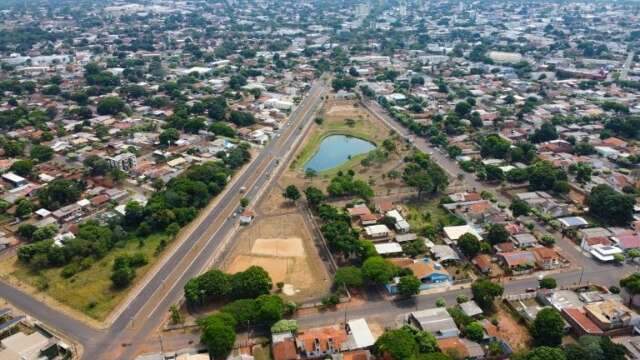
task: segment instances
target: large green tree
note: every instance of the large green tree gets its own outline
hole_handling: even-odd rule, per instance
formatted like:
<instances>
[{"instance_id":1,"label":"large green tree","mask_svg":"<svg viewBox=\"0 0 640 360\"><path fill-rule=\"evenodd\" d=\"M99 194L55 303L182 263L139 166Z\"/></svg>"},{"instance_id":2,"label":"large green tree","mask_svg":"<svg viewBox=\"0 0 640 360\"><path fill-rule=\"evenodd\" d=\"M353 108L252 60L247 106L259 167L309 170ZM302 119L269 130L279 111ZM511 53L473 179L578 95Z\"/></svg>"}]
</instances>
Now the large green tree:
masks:
<instances>
[{"instance_id":1,"label":"large green tree","mask_svg":"<svg viewBox=\"0 0 640 360\"><path fill-rule=\"evenodd\" d=\"M334 282L336 286L342 286L358 288L363 286L364 282L362 272L359 268L352 266L345 266L337 269L334 278Z\"/></svg>"},{"instance_id":2,"label":"large green tree","mask_svg":"<svg viewBox=\"0 0 640 360\"><path fill-rule=\"evenodd\" d=\"M97 107L97 111L99 115L115 115L119 113L124 111L126 106L123 100L118 97L114 96L110 96L104 98L99 101Z\"/></svg>"},{"instance_id":3,"label":"large green tree","mask_svg":"<svg viewBox=\"0 0 640 360\"><path fill-rule=\"evenodd\" d=\"M363 264L362 271L365 280L371 283L380 285L389 283L395 274L395 267L390 262L379 256L369 257Z\"/></svg>"},{"instance_id":4,"label":"large green tree","mask_svg":"<svg viewBox=\"0 0 640 360\"><path fill-rule=\"evenodd\" d=\"M502 224L490 224L488 229L486 239L492 244L497 244L507 242L509 241L510 234L509 233Z\"/></svg>"},{"instance_id":5,"label":"large green tree","mask_svg":"<svg viewBox=\"0 0 640 360\"><path fill-rule=\"evenodd\" d=\"M419 352L418 344L411 329L405 326L401 328L385 331L383 335L375 342L375 351L381 356L388 356L395 360L413 359Z\"/></svg>"},{"instance_id":6,"label":"large green tree","mask_svg":"<svg viewBox=\"0 0 640 360\"><path fill-rule=\"evenodd\" d=\"M487 279L481 279L476 281L472 285L472 292L474 299L479 306L486 310L492 309L495 298L502 295L505 289L499 284L491 281Z\"/></svg>"},{"instance_id":7,"label":"large green tree","mask_svg":"<svg viewBox=\"0 0 640 360\"><path fill-rule=\"evenodd\" d=\"M463 254L469 258L476 256L480 252L481 248L481 244L477 237L470 233L465 233L458 239L457 244Z\"/></svg>"},{"instance_id":8,"label":"large green tree","mask_svg":"<svg viewBox=\"0 0 640 360\"><path fill-rule=\"evenodd\" d=\"M270 276L263 268L256 266L250 266L247 270L231 275L231 297L235 299L249 298L253 298L270 292L273 285Z\"/></svg>"},{"instance_id":9,"label":"large green tree","mask_svg":"<svg viewBox=\"0 0 640 360\"><path fill-rule=\"evenodd\" d=\"M201 338L201 342L206 345L210 355L214 359L225 359L231 351L235 343L236 334L234 329L236 325L235 321L232 316L221 314L216 314L197 321L202 331Z\"/></svg>"},{"instance_id":10,"label":"large green tree","mask_svg":"<svg viewBox=\"0 0 640 360\"><path fill-rule=\"evenodd\" d=\"M633 210L635 203L635 198L631 195L623 194L616 191L608 185L603 184L597 186L592 189L587 200L590 213L609 223L607 224L622 226L627 225L633 218Z\"/></svg>"},{"instance_id":11,"label":"large green tree","mask_svg":"<svg viewBox=\"0 0 640 360\"><path fill-rule=\"evenodd\" d=\"M532 326L532 335L537 346L557 346L561 344L564 333L564 322L560 313L556 309L550 308L546 308L538 312Z\"/></svg>"},{"instance_id":12,"label":"large green tree","mask_svg":"<svg viewBox=\"0 0 640 360\"><path fill-rule=\"evenodd\" d=\"M419 293L422 282L416 276L411 274L412 275L407 275L400 277L398 285L398 295L405 297L409 297L415 295Z\"/></svg>"}]
</instances>

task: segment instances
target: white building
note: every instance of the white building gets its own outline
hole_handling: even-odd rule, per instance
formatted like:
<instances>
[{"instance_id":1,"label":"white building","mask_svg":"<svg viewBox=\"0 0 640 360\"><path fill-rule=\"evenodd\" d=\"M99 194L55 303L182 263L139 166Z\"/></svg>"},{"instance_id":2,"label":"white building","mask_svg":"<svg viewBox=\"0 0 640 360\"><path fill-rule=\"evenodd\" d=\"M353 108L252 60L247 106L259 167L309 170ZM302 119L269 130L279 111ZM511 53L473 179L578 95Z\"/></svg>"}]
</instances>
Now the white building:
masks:
<instances>
[{"instance_id":1,"label":"white building","mask_svg":"<svg viewBox=\"0 0 640 360\"><path fill-rule=\"evenodd\" d=\"M593 257L600 261L606 262L610 262L614 260L614 256L618 254L623 254L623 250L617 247L604 245L600 244L592 245L589 252Z\"/></svg>"},{"instance_id":2,"label":"white building","mask_svg":"<svg viewBox=\"0 0 640 360\"><path fill-rule=\"evenodd\" d=\"M388 237L390 232L389 228L385 225L381 224L377 225L368 226L364 228L368 238L377 239L384 238Z\"/></svg>"},{"instance_id":3,"label":"white building","mask_svg":"<svg viewBox=\"0 0 640 360\"><path fill-rule=\"evenodd\" d=\"M129 171L137 166L137 160L135 154L129 153L122 153L112 157L107 157L106 159L109 163L112 168L116 168L122 171Z\"/></svg>"}]
</instances>

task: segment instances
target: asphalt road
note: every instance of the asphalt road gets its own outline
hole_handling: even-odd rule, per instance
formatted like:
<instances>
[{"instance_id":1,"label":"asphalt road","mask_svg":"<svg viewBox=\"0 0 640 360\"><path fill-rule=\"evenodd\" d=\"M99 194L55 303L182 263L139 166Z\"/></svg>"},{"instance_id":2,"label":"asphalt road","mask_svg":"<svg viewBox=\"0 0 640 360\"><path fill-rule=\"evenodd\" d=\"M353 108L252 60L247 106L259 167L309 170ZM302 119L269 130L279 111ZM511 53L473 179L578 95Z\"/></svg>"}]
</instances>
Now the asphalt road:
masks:
<instances>
[{"instance_id":1,"label":"asphalt road","mask_svg":"<svg viewBox=\"0 0 640 360\"><path fill-rule=\"evenodd\" d=\"M475 174L467 173L461 170L455 160L449 158L447 154L431 144L424 138L416 136L400 123L388 115L388 113L377 102L363 99L362 104L371 112L384 122L391 128L406 139L411 141L415 147L423 152L428 153L432 159L442 167L452 179L456 179L460 176L462 177L461 182L470 190L475 190L480 191L484 189L495 191L497 188L481 182L475 178Z\"/></svg>"},{"instance_id":2,"label":"asphalt road","mask_svg":"<svg viewBox=\"0 0 640 360\"><path fill-rule=\"evenodd\" d=\"M413 298L395 301L390 301L384 297L368 294L368 301L352 306L347 305L344 309L299 315L297 319L301 328L333 324L349 319L366 318L373 319L385 326L395 326L402 317L409 312L434 307L437 300L441 298L449 304L454 304L457 296L463 294L471 297L470 284L464 289L448 290L444 289L440 292L420 295ZM639 270L637 266L626 264L621 265L605 264L583 254L573 242L555 232L556 242L562 253L567 255L577 268L567 271L547 274L557 280L559 286L566 286L591 283L605 286L618 285L619 279ZM474 188L478 191L487 190L495 190L496 188L477 181L473 175L462 172L454 161L446 155L441 153L424 139L415 137L404 127L388 115L385 110L376 103L366 100L365 106L399 134L412 141L419 150L431 154L432 158L452 176L463 173L463 183L469 188ZM505 294L520 294L538 286L538 274L520 278L504 278L503 283ZM537 230L547 232L539 226Z\"/></svg>"},{"instance_id":3,"label":"asphalt road","mask_svg":"<svg viewBox=\"0 0 640 360\"><path fill-rule=\"evenodd\" d=\"M166 264L147 286L148 291L135 298L133 305L122 314L110 329L111 334L121 334L122 343L131 344L118 358L127 359L134 357L136 345L142 342L161 322L170 306L182 298L184 284L190 279L208 268L212 256L231 232L235 229L237 218L230 216L235 210L239 201L241 187L247 187L247 192L242 195L252 200L274 177L266 175L274 173L280 162L276 159L284 159L301 137L303 125L310 123L326 89L322 83L316 82L305 99L290 116L289 125L280 132L281 136L271 142L263 149L240 179L227 191L220 202L220 206L231 208L229 212L222 212L217 208L208 214L207 218L181 247L186 252L203 236L210 222L219 217L226 218L221 226L206 242L199 254L194 258L185 259L187 267L177 280L170 282L167 291L163 290L165 274L174 270L173 264ZM100 354L105 349L113 346L117 347L120 340L113 341L111 336L107 336L105 341L86 353ZM154 296L163 297L150 312L145 311L145 306L150 307L153 303ZM177 253L171 257L172 262L179 262L183 257ZM140 311L139 320L130 321L130 316L136 316ZM251 185L250 179L255 176L259 178ZM132 329L123 333L127 326ZM142 321L141 325L135 322Z\"/></svg>"},{"instance_id":4,"label":"asphalt road","mask_svg":"<svg viewBox=\"0 0 640 360\"><path fill-rule=\"evenodd\" d=\"M629 53L620 73L620 80L627 80L629 71L634 59L635 53L634 51L629 52Z\"/></svg>"},{"instance_id":5,"label":"asphalt road","mask_svg":"<svg viewBox=\"0 0 640 360\"><path fill-rule=\"evenodd\" d=\"M279 131L279 136L265 146L242 174L221 195L218 205L213 208L193 231L160 266L137 293L132 293L133 298L122 307L109 328L102 330L97 330L63 313L49 307L35 298L0 281L0 292L2 296L22 310L80 343L84 349L84 359L127 359L134 358L137 346L155 329L160 325L171 305L176 303L182 298L184 283L209 267L229 234L236 229L237 217L232 215L236 212L241 197L254 198L267 186L283 159L288 157L313 117L326 91L323 81L316 81L303 101L292 113L286 126ZM244 194L240 194L242 187L247 190Z\"/></svg>"}]
</instances>

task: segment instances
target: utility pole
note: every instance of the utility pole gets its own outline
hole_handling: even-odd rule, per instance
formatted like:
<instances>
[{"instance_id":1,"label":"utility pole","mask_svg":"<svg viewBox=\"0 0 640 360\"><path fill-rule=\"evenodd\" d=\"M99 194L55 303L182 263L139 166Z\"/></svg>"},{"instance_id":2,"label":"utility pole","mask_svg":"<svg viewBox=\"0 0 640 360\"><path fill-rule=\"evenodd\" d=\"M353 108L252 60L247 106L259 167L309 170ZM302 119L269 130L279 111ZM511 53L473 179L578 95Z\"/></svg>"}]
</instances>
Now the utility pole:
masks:
<instances>
[{"instance_id":1,"label":"utility pole","mask_svg":"<svg viewBox=\"0 0 640 360\"><path fill-rule=\"evenodd\" d=\"M580 278L579 276L579 281L578 285L580 286L581 284L584 272L584 265L581 269Z\"/></svg>"},{"instance_id":2,"label":"utility pole","mask_svg":"<svg viewBox=\"0 0 640 360\"><path fill-rule=\"evenodd\" d=\"M160 333L159 337L161 350L161 355L163 358L164 360L164 351L165 353L164 349L162 336Z\"/></svg>"}]
</instances>

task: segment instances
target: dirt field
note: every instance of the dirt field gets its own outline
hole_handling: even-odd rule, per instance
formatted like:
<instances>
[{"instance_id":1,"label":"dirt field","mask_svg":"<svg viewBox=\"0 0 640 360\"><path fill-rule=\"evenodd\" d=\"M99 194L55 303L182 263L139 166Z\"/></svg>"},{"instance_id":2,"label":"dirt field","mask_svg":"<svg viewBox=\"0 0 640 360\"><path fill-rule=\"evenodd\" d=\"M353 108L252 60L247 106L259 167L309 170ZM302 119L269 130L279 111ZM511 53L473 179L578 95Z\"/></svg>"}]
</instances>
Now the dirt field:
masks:
<instances>
[{"instance_id":1,"label":"dirt field","mask_svg":"<svg viewBox=\"0 0 640 360\"><path fill-rule=\"evenodd\" d=\"M250 252L255 255L259 255L279 257L304 257L305 253L301 238L287 238L285 239L275 238L269 239L256 239Z\"/></svg>"},{"instance_id":2,"label":"dirt field","mask_svg":"<svg viewBox=\"0 0 640 360\"><path fill-rule=\"evenodd\" d=\"M509 312L504 309L502 305L498 305L497 308L497 312L495 316L498 321L497 327L490 323L488 323L486 327L489 334L505 340L515 351L524 350L530 346L532 339L526 327L511 316Z\"/></svg>"},{"instance_id":3,"label":"dirt field","mask_svg":"<svg viewBox=\"0 0 640 360\"><path fill-rule=\"evenodd\" d=\"M260 208L258 217L254 223L239 233L236 242L235 256L226 268L228 272L233 273L241 271L251 266L261 266L269 273L274 284L281 282L285 284L282 293L295 301L303 301L320 296L327 292L331 284L330 277L318 256L310 234L307 229L302 215L296 212L294 208L290 208L288 213L271 215L263 213ZM271 191L280 191L277 187ZM269 196L267 200L273 198Z\"/></svg>"}]
</instances>

